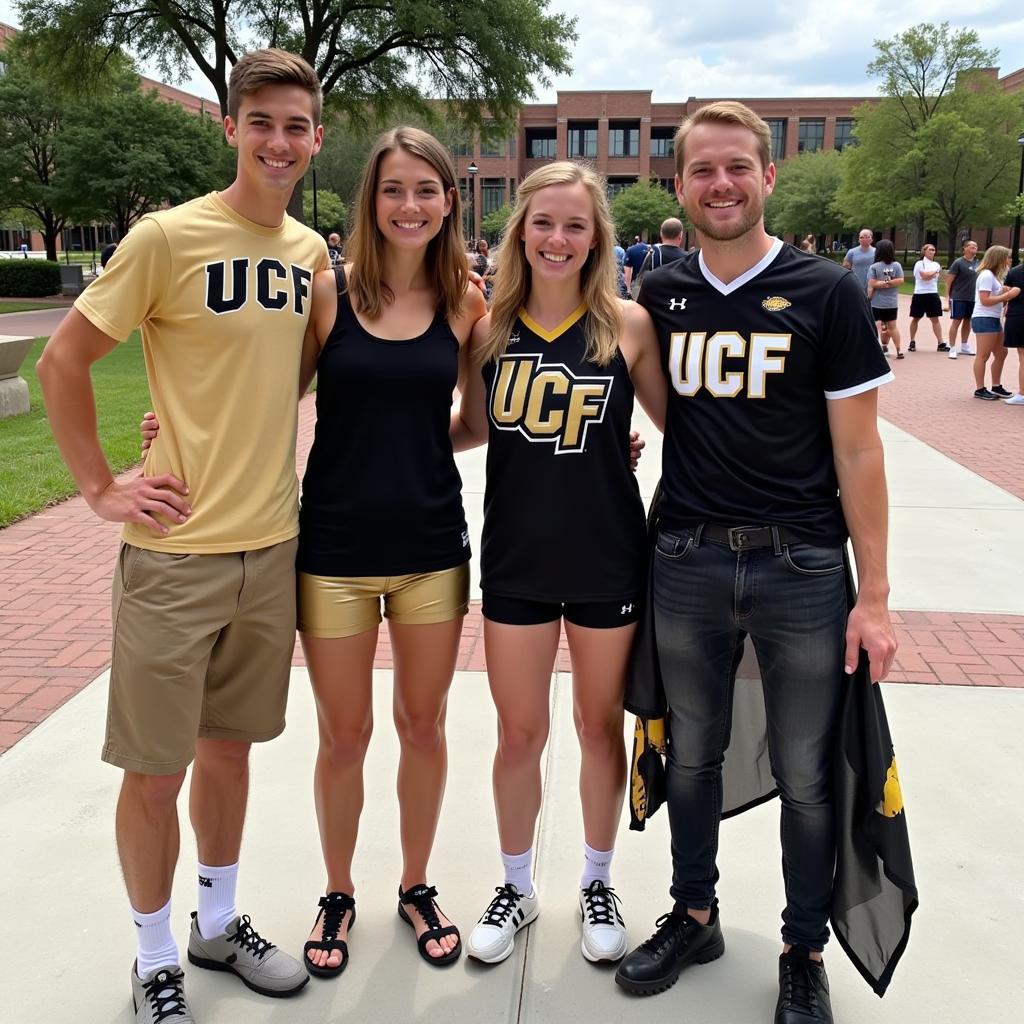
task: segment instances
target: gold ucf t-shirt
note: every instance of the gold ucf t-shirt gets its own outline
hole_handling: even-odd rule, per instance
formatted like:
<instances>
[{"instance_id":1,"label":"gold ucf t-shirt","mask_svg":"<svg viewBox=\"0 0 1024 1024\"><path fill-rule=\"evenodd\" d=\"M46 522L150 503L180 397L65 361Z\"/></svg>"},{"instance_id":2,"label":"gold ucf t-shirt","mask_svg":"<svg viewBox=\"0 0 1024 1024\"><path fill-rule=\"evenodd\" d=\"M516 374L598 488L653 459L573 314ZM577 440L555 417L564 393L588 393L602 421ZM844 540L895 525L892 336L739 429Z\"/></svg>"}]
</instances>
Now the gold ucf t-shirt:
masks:
<instances>
[{"instance_id":1,"label":"gold ucf t-shirt","mask_svg":"<svg viewBox=\"0 0 1024 1024\"><path fill-rule=\"evenodd\" d=\"M188 483L192 515L185 524L166 523L171 532L162 538L140 524L125 524L122 537L134 546L173 553L212 553L258 549L289 539L297 534L298 487L294 463L297 423L297 394L302 341L310 317L313 274L330 266L325 243L318 235L287 216L278 228L267 228L240 217L214 193L143 218L122 241L105 271L76 302L76 307L97 329L122 341L140 324L153 405L161 430L145 461L145 476L171 473Z\"/></svg>"}]
</instances>

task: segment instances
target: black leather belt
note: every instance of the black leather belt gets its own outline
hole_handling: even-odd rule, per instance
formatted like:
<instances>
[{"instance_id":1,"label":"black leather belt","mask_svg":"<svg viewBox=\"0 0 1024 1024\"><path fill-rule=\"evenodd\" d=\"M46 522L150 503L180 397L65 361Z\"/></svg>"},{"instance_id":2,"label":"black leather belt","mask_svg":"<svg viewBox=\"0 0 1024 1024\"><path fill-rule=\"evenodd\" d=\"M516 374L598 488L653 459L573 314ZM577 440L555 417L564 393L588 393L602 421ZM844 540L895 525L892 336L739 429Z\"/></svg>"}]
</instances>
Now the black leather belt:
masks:
<instances>
[{"instance_id":1,"label":"black leather belt","mask_svg":"<svg viewBox=\"0 0 1024 1024\"><path fill-rule=\"evenodd\" d=\"M748 525L732 527L714 523L707 523L701 528L700 537L727 544L735 552L747 550L770 548L774 549L777 545L801 542L799 538L787 528L765 525Z\"/></svg>"}]
</instances>

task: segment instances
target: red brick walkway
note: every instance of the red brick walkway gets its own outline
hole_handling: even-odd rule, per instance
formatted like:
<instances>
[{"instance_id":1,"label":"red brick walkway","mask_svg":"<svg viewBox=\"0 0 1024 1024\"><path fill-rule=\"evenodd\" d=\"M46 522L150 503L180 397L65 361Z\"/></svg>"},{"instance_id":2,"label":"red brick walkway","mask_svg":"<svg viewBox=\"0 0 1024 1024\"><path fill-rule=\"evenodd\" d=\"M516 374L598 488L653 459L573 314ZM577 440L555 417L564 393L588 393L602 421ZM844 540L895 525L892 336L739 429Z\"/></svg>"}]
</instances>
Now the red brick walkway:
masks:
<instances>
[{"instance_id":1,"label":"red brick walkway","mask_svg":"<svg viewBox=\"0 0 1024 1024\"><path fill-rule=\"evenodd\" d=\"M77 497L0 532L0 754L98 675L108 665L110 648L109 579L118 543L118 526L96 520L83 500ZM1024 409L974 400L969 358L952 361L937 353L926 321L918 335L919 351L892 365L898 380L880 390L880 413L889 421L1015 495L1024 498ZM953 610L944 613L903 611L894 615L901 646L892 682L1024 687L1024 617L956 614ZM459 669L483 670L482 627L478 605L472 607L465 623L458 664ZM301 405L298 456L301 470L313 433L313 402L309 398ZM391 666L391 649L383 630L375 663L380 667ZM1016 359L1011 355L1003 383L1015 391ZM559 654L559 669L569 668L564 642ZM906 297L902 297L901 322L907 339ZM302 664L301 650L296 646L296 664Z\"/></svg>"}]
</instances>

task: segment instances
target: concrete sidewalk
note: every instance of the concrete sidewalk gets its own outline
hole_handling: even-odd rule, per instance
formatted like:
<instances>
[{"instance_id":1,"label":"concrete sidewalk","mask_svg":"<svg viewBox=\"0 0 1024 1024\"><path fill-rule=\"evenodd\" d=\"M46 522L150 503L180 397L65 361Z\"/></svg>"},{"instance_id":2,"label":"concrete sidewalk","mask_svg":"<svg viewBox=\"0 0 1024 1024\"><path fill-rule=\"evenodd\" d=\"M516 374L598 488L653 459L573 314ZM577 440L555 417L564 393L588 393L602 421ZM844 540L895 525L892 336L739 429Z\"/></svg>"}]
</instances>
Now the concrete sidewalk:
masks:
<instances>
[{"instance_id":1,"label":"concrete sidewalk","mask_svg":"<svg viewBox=\"0 0 1024 1024\"><path fill-rule=\"evenodd\" d=\"M399 865L394 777L398 746L390 722L390 673L376 675L375 732L367 764L367 796L356 862L360 918L351 943L352 963L339 982L312 981L299 998L281 1003L259 998L227 976L188 971L189 993L200 1023L301 1022L618 1022L628 1016L702 1024L751 1024L770 1020L774 1001L781 884L775 803L749 813L722 827L721 894L728 955L710 966L692 969L670 992L638 1003L614 987L611 970L586 964L579 952L576 896L582 837L577 791L578 750L571 720L571 678L560 670L552 680L552 736L546 753L544 806L537 844L537 882L543 910L508 962L490 969L464 960L444 971L420 962L411 931L395 915ZM1017 1024L1024 1016L1024 984L1014 937L1024 928L1019 722L1024 714L1024 689L886 685L923 903L906 956L886 1000L878 1002L836 946L828 954L834 1007L842 1024ZM132 1020L128 981L133 936L116 864L111 821L120 774L97 760L105 706L105 672L0 758L0 846L5 852L0 892L6 926L0 934L0 1019L6 1024L43 1024L60 1018L126 1024ZM1015 616L1023 613L1020 553L1006 541L1024 521L1024 502L888 424L885 429L891 487L893 607L938 621L917 631L924 651L948 612ZM252 794L240 889L241 907L273 941L298 954L310 926L323 881L310 786L315 738L314 710L304 671L296 669L285 736L254 753ZM439 887L446 912L467 932L500 881L489 774L495 736L494 713L482 672L458 673L449 711L450 773L430 881ZM642 836L621 828L614 875L633 945L649 935L668 902L669 859L666 814L661 811ZM177 939L184 946L194 895L194 846L186 826L173 902ZM483 452L460 457L467 507L477 549L482 506ZM648 430L649 447L641 467L641 489L649 495L659 464L657 438ZM999 643L1024 658L1024 640L1010 628Z\"/></svg>"}]
</instances>

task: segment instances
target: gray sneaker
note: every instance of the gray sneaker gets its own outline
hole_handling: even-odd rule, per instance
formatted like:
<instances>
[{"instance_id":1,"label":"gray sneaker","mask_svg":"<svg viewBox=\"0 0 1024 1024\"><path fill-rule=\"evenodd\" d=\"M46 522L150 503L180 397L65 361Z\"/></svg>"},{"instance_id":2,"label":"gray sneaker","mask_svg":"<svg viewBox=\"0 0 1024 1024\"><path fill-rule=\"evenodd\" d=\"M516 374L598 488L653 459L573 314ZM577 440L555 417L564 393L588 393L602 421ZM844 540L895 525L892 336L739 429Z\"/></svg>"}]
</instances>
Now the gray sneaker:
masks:
<instances>
[{"instance_id":1,"label":"gray sneaker","mask_svg":"<svg viewBox=\"0 0 1024 1024\"><path fill-rule=\"evenodd\" d=\"M137 962L132 966L131 979L134 1006L136 1014L136 1024L195 1024L195 1020L186 1003L184 992L184 974L178 965L159 968L143 978L138 977Z\"/></svg>"},{"instance_id":2,"label":"gray sneaker","mask_svg":"<svg viewBox=\"0 0 1024 1024\"><path fill-rule=\"evenodd\" d=\"M261 994L273 997L286 997L297 993L309 980L309 975L300 962L260 936L253 928L249 917L244 915L234 921L226 933L211 939L202 938L198 928L197 914L193 911L187 956L190 963L201 968L235 973L247 987Z\"/></svg>"}]
</instances>

